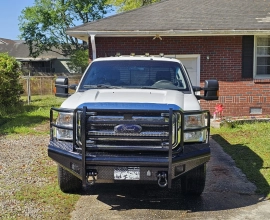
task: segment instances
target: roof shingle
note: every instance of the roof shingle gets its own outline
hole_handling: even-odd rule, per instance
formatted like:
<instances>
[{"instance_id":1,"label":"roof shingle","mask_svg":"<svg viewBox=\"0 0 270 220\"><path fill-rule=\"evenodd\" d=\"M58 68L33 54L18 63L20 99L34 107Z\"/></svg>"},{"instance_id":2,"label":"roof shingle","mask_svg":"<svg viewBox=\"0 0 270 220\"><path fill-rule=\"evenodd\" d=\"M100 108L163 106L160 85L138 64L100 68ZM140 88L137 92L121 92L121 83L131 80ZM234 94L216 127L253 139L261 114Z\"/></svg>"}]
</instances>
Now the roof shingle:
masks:
<instances>
[{"instance_id":1,"label":"roof shingle","mask_svg":"<svg viewBox=\"0 0 270 220\"><path fill-rule=\"evenodd\" d=\"M164 0L164 1L130 11L122 13L72 28L68 29L67 32L69 34L73 32L83 32L87 31L96 32L113 31L111 32L128 31L164 31L187 30L189 31L196 30L270 30L270 0Z\"/></svg>"}]
</instances>

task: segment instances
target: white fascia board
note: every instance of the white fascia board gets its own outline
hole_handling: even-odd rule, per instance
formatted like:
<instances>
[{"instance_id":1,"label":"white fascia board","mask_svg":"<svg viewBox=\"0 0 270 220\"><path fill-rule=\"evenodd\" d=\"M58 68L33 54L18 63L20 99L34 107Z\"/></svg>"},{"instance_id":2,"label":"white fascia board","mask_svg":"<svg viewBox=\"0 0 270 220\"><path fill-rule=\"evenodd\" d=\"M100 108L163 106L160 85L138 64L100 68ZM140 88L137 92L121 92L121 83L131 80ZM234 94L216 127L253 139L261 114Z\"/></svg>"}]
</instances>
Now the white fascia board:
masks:
<instances>
[{"instance_id":1,"label":"white fascia board","mask_svg":"<svg viewBox=\"0 0 270 220\"><path fill-rule=\"evenodd\" d=\"M57 59L56 57L48 58L22 58L16 57L16 60L21 61L34 61L32 62L37 61L48 61ZM57 58L59 59L61 58Z\"/></svg>"},{"instance_id":2,"label":"white fascia board","mask_svg":"<svg viewBox=\"0 0 270 220\"><path fill-rule=\"evenodd\" d=\"M125 37L144 36L149 36L153 37L157 35L164 36L210 36L239 35L270 35L270 29L268 30L178 30L156 31L138 31L140 30L134 31L68 31L66 32L67 34L76 38L84 40L88 40L88 36L95 35L95 37Z\"/></svg>"}]
</instances>

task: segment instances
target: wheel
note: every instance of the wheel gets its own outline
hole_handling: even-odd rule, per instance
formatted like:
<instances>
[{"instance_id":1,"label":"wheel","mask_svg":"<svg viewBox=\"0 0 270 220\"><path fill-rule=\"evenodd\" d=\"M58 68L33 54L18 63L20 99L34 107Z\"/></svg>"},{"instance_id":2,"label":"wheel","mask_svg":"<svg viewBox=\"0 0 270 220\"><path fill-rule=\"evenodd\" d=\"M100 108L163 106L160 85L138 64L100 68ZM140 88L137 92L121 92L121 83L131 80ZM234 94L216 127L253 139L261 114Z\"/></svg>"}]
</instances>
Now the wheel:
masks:
<instances>
[{"instance_id":1,"label":"wheel","mask_svg":"<svg viewBox=\"0 0 270 220\"><path fill-rule=\"evenodd\" d=\"M62 192L68 193L71 192L77 192L81 190L82 188L82 182L80 179L73 175L69 172L59 165L58 166L58 183L60 188Z\"/></svg>"},{"instance_id":2,"label":"wheel","mask_svg":"<svg viewBox=\"0 0 270 220\"><path fill-rule=\"evenodd\" d=\"M204 164L200 166L195 168L183 175L183 177L181 177L181 193L187 195L193 195L200 196L203 191L205 186L206 176L206 164Z\"/></svg>"}]
</instances>

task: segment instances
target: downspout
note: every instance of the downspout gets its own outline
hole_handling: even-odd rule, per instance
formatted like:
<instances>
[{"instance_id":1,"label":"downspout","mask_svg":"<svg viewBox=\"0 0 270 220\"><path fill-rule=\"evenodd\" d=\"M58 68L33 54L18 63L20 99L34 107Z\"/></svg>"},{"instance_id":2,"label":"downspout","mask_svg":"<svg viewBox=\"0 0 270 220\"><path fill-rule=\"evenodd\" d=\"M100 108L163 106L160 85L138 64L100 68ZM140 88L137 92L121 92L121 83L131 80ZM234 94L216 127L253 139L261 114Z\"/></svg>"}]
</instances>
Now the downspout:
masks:
<instances>
[{"instance_id":1,"label":"downspout","mask_svg":"<svg viewBox=\"0 0 270 220\"><path fill-rule=\"evenodd\" d=\"M92 48L92 58L93 60L96 59L96 48L95 39L95 35L90 35L91 44Z\"/></svg>"}]
</instances>

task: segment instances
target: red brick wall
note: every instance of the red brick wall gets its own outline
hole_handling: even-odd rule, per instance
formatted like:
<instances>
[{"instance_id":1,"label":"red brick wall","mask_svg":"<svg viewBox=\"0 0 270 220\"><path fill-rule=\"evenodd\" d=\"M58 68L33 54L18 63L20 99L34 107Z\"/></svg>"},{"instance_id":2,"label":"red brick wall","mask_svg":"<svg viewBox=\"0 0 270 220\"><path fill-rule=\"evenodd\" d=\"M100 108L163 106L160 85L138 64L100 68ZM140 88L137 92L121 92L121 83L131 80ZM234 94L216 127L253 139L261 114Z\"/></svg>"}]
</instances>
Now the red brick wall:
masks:
<instances>
[{"instance_id":1,"label":"red brick wall","mask_svg":"<svg viewBox=\"0 0 270 220\"><path fill-rule=\"evenodd\" d=\"M162 37L162 40L156 39L154 41L152 37L96 37L96 43L97 57L114 56L118 51L123 55L128 55L132 52L138 55L148 53L155 55L160 53L169 54L201 54L201 86L205 79L215 79L219 80L220 86L220 97L219 101L210 101L212 102L201 101L202 109L209 109L213 113L215 109L215 104L220 103L224 105L224 116L250 116L250 107L262 108L263 115L270 115L270 98L268 94L270 93L270 81L262 81L250 79L242 79L241 75L242 69L242 36L210 36L208 37ZM91 45L89 45L91 55ZM209 55L209 60L206 59Z\"/></svg>"}]
</instances>

